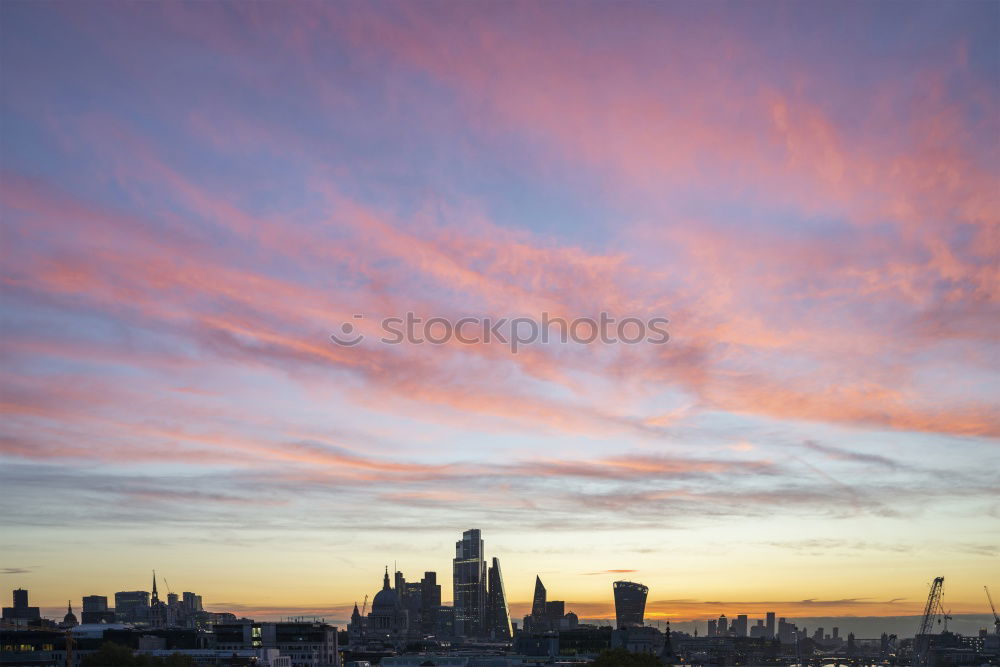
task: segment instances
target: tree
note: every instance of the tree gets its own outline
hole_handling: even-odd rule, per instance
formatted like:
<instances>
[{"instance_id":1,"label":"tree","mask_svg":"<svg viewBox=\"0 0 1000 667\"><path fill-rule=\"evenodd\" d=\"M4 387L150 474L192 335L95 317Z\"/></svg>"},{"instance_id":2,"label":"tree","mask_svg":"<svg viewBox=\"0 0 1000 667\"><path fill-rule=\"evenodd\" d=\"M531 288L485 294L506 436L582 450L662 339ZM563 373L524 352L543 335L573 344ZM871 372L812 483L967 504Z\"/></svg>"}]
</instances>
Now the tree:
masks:
<instances>
[{"instance_id":1,"label":"tree","mask_svg":"<svg viewBox=\"0 0 1000 667\"><path fill-rule=\"evenodd\" d=\"M661 663L659 659L653 655L640 653L632 653L622 648L603 651L592 664L595 667L661 667Z\"/></svg>"},{"instance_id":2,"label":"tree","mask_svg":"<svg viewBox=\"0 0 1000 667\"><path fill-rule=\"evenodd\" d=\"M162 660L163 667L197 667L197 663L194 658L188 655L184 655L177 653L175 653L168 656Z\"/></svg>"},{"instance_id":3,"label":"tree","mask_svg":"<svg viewBox=\"0 0 1000 667\"><path fill-rule=\"evenodd\" d=\"M85 656L81 663L81 667L136 667L137 663L136 659L131 648L110 642L102 644L100 650L95 653Z\"/></svg>"},{"instance_id":4,"label":"tree","mask_svg":"<svg viewBox=\"0 0 1000 667\"><path fill-rule=\"evenodd\" d=\"M193 657L175 653L163 659L144 654L135 654L131 648L113 643L109 642L103 644L98 652L85 656L81 663L81 667L198 667Z\"/></svg>"}]
</instances>

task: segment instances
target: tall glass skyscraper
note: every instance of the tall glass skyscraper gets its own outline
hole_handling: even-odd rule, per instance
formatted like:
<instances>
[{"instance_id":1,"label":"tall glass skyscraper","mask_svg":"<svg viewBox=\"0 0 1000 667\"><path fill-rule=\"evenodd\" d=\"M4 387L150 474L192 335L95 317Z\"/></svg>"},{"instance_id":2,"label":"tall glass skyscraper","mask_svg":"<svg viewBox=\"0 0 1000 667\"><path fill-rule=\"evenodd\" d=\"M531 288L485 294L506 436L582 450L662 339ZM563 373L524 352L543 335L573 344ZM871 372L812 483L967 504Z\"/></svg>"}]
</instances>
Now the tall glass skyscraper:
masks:
<instances>
[{"instance_id":1,"label":"tall glass skyscraper","mask_svg":"<svg viewBox=\"0 0 1000 667\"><path fill-rule=\"evenodd\" d=\"M627 581L617 581L613 583L615 604L617 628L640 626L644 625L644 612L648 589L644 584Z\"/></svg>"},{"instance_id":2,"label":"tall glass skyscraper","mask_svg":"<svg viewBox=\"0 0 1000 667\"><path fill-rule=\"evenodd\" d=\"M487 620L487 633L493 640L512 640L512 627L498 557L493 557L488 573Z\"/></svg>"},{"instance_id":3,"label":"tall glass skyscraper","mask_svg":"<svg viewBox=\"0 0 1000 667\"><path fill-rule=\"evenodd\" d=\"M456 543L456 555L453 561L453 589L455 624L455 632L456 636L474 637L483 635L487 595L487 567L484 557L484 543L479 529L472 529L464 532L461 540Z\"/></svg>"}]
</instances>

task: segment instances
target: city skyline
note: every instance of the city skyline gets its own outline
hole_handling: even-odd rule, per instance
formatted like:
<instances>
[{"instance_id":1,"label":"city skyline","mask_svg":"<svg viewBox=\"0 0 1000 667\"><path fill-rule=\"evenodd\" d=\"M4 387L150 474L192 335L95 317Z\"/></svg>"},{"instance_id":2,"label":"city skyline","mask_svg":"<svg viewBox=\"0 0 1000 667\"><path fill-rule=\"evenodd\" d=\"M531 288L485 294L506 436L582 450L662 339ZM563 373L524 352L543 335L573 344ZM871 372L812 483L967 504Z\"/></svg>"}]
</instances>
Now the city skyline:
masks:
<instances>
[{"instance_id":1,"label":"city skyline","mask_svg":"<svg viewBox=\"0 0 1000 667\"><path fill-rule=\"evenodd\" d=\"M731 620L744 615L764 622L766 615L769 623L779 615L792 621L803 619L842 620L849 628L851 620L868 622L873 627L877 627L880 619L906 619L899 622L914 624L924 600L895 600L897 614L850 614L806 615L829 608L829 602L813 600L762 601L754 602L738 601L652 600L655 605L664 605L676 611L666 612L649 612L648 605L643 618L648 623L671 623L690 630L701 625L703 631L706 623L713 624L718 616L731 616ZM373 587L353 603L326 606L274 608L256 608L222 602L208 602L204 609L215 612L234 612L238 615L270 621L296 617L322 617L329 621L347 621L351 609L372 598L377 588ZM641 582L629 580L609 581L610 611L604 603L593 603L569 600L558 603L567 611L574 611L579 607L585 612L579 615L581 622L598 620L613 625L616 614L616 602L612 591L616 584L624 583L646 588ZM965 611L954 604L953 595L946 596L948 611L959 625L986 627L992 616L980 608L973 611ZM510 618L519 624L522 618L537 608L537 601L509 601ZM141 588L104 594L107 599L117 601L117 595L145 595L147 607L155 595L156 583L151 592ZM540 581L541 574L536 574L532 587L535 596L542 590L543 612L546 588ZM197 608L202 608L202 596L185 591L183 595L185 604L197 598ZM43 606L36 603L33 607L41 607L42 615L54 616L62 607ZM394 573L396 589L407 571L396 569ZM440 596L441 604L452 606L455 600ZM863 599L831 601L834 603L867 602ZM603 573L612 578L621 576L620 570ZM86 608L86 594L76 599L81 600L80 609ZM385 581L389 580L390 567L387 563L383 577ZM700 613L684 613L695 608L703 609ZM985 600L971 608L982 607L986 604ZM433 575L436 571L428 570L424 574ZM181 595L170 592L178 601ZM634 570L628 572L633 576L639 573ZM553 576L553 572L546 572L546 577ZM478 530L465 532L478 534ZM593 576L593 572L580 576ZM493 557L494 566L498 559Z\"/></svg>"},{"instance_id":2,"label":"city skyline","mask_svg":"<svg viewBox=\"0 0 1000 667\"><path fill-rule=\"evenodd\" d=\"M946 603L954 615L989 613L982 587L1000 592L1000 188L1000 4L990 0L955 2L441 2L30 2L0 1L0 295L0 591L28 588L34 605L65 612L65 600L146 588L152 568L214 609L269 618L311 615L348 619L355 603L381 590L385 566L417 581L429 570L452 602L456 537L473 526L489 537L469 580L470 622L483 623L493 556L513 621L530 608L536 577L578 617L615 619L611 582L633 578L649 588L645 618L682 621L775 611L786 617L919 616L930 580L947 577ZM416 316L424 339L385 340L386 325ZM512 345L482 326L502 322L526 335ZM550 324L573 335L544 340ZM612 341L592 323L611 321Z\"/></svg>"}]
</instances>

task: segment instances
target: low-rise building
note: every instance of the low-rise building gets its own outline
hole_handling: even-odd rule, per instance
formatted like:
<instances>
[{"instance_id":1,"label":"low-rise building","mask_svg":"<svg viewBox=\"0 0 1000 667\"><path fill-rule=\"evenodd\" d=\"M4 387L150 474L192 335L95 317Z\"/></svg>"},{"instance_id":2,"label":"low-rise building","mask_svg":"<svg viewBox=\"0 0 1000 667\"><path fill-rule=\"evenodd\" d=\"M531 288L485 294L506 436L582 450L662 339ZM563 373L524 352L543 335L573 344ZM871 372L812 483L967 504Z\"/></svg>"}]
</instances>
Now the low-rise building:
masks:
<instances>
[{"instance_id":1,"label":"low-rise building","mask_svg":"<svg viewBox=\"0 0 1000 667\"><path fill-rule=\"evenodd\" d=\"M290 667L331 667L339 665L337 628L322 622L275 622L273 623L240 623L215 625L213 629L215 648L219 650L278 649L282 656L288 656L291 663Z\"/></svg>"}]
</instances>

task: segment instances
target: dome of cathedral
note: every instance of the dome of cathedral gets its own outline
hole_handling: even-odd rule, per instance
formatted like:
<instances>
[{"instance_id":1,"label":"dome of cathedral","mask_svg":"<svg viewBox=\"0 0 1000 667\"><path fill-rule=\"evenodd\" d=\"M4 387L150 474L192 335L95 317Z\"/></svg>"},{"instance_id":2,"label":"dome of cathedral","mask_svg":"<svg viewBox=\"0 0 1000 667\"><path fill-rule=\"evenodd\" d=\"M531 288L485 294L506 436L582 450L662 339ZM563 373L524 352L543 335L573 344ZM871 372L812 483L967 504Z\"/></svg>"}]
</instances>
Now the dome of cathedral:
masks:
<instances>
[{"instance_id":1,"label":"dome of cathedral","mask_svg":"<svg viewBox=\"0 0 1000 667\"><path fill-rule=\"evenodd\" d=\"M374 596L372 604L372 613L376 613L380 611L393 611L401 608L401 602L397 593L391 588L388 573L387 567L384 577L383 588Z\"/></svg>"},{"instance_id":2,"label":"dome of cathedral","mask_svg":"<svg viewBox=\"0 0 1000 667\"><path fill-rule=\"evenodd\" d=\"M78 625L78 621L76 617L72 611L71 605L68 604L67 613L64 617L63 624L67 626L74 626Z\"/></svg>"},{"instance_id":3,"label":"dome of cathedral","mask_svg":"<svg viewBox=\"0 0 1000 667\"><path fill-rule=\"evenodd\" d=\"M375 595L372 605L372 610L375 611L383 609L393 610L400 606L400 601L395 591L390 588L384 588Z\"/></svg>"}]
</instances>

